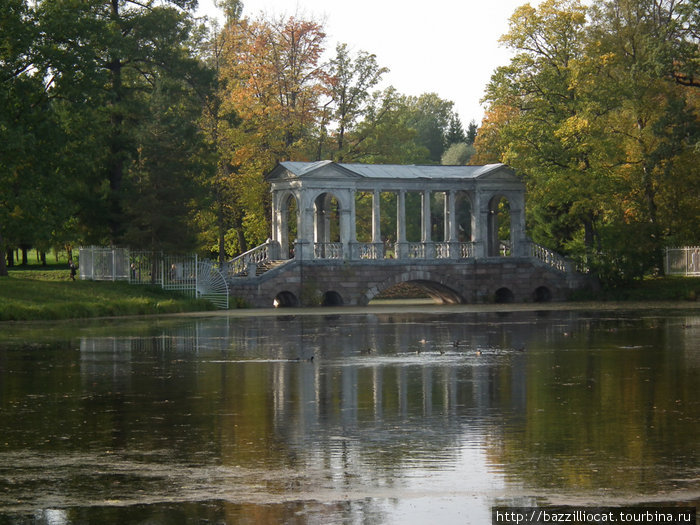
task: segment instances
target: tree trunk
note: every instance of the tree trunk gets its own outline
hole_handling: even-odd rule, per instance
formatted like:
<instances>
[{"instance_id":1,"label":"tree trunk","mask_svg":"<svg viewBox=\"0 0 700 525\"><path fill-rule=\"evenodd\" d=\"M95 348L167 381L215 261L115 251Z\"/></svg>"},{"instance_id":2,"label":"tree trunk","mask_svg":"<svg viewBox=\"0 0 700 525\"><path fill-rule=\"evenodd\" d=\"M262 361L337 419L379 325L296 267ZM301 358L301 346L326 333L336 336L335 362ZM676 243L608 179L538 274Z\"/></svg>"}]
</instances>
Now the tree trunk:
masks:
<instances>
[{"instance_id":1,"label":"tree trunk","mask_svg":"<svg viewBox=\"0 0 700 525\"><path fill-rule=\"evenodd\" d=\"M112 57L111 61L108 66L111 80L111 89L113 94L111 112L111 129L110 146L109 175L110 194L108 200L109 217L108 222L112 243L117 243L122 232L122 214L121 191L124 167L123 120L121 104L123 98L122 93L122 63L120 57ZM116 21L120 20L119 5L119 0L111 0L112 18Z\"/></svg>"},{"instance_id":2,"label":"tree trunk","mask_svg":"<svg viewBox=\"0 0 700 525\"><path fill-rule=\"evenodd\" d=\"M644 168L644 192L649 215L649 220L651 224L652 234L651 232L653 251L653 259L656 271L662 276L664 272L664 257L663 250L661 246L661 231L658 222L658 208L655 201L655 191L653 184L651 173L651 169L646 166Z\"/></svg>"},{"instance_id":3,"label":"tree trunk","mask_svg":"<svg viewBox=\"0 0 700 525\"><path fill-rule=\"evenodd\" d=\"M224 205L222 200L220 196L218 198L219 202L218 223L218 238L219 262L222 268L226 261L225 238L225 232L226 234L224 215Z\"/></svg>"},{"instance_id":4,"label":"tree trunk","mask_svg":"<svg viewBox=\"0 0 700 525\"><path fill-rule=\"evenodd\" d=\"M238 242L241 253L245 253L248 249L247 244L244 233L244 230L242 222L242 217L236 216L234 223L234 227L236 231L237 237Z\"/></svg>"},{"instance_id":5,"label":"tree trunk","mask_svg":"<svg viewBox=\"0 0 700 525\"><path fill-rule=\"evenodd\" d=\"M5 250L4 241L2 236L2 232L0 232L0 276L8 276L7 267L5 263Z\"/></svg>"}]
</instances>

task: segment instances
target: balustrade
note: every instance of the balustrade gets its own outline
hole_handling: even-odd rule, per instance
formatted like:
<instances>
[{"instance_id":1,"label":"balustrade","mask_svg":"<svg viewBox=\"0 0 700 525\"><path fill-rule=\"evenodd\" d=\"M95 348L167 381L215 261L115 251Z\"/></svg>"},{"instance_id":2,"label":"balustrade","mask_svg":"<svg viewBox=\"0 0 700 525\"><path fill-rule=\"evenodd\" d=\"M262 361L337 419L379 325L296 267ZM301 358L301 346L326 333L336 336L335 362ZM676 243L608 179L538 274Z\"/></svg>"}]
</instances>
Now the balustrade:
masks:
<instances>
[{"instance_id":1,"label":"balustrade","mask_svg":"<svg viewBox=\"0 0 700 525\"><path fill-rule=\"evenodd\" d=\"M535 258L554 268L563 272L567 272L567 262L565 258L558 254L540 245L534 243L530 243L530 256Z\"/></svg>"},{"instance_id":2,"label":"balustrade","mask_svg":"<svg viewBox=\"0 0 700 525\"><path fill-rule=\"evenodd\" d=\"M368 259L375 260L384 258L384 248L383 244L377 243L357 243L357 256L361 259Z\"/></svg>"},{"instance_id":3,"label":"balustrade","mask_svg":"<svg viewBox=\"0 0 700 525\"><path fill-rule=\"evenodd\" d=\"M450 244L447 242L434 242L435 252L435 258L440 259L447 259L451 257L450 250Z\"/></svg>"},{"instance_id":4,"label":"balustrade","mask_svg":"<svg viewBox=\"0 0 700 525\"><path fill-rule=\"evenodd\" d=\"M407 258L423 259L425 258L426 250L426 244L421 242L408 242L407 245Z\"/></svg>"},{"instance_id":5,"label":"balustrade","mask_svg":"<svg viewBox=\"0 0 700 525\"><path fill-rule=\"evenodd\" d=\"M274 241L267 241L267 242L244 253L225 263L223 270L227 278L244 276L246 275L250 276L251 270L258 265L267 261L276 259L274 252L278 244ZM256 274L252 271L253 276Z\"/></svg>"},{"instance_id":6,"label":"balustrade","mask_svg":"<svg viewBox=\"0 0 700 525\"><path fill-rule=\"evenodd\" d=\"M332 243L334 242L325 243L314 243L314 257L317 259L343 259L343 243L338 242Z\"/></svg>"},{"instance_id":7,"label":"balustrade","mask_svg":"<svg viewBox=\"0 0 700 525\"><path fill-rule=\"evenodd\" d=\"M470 258L474 257L474 243L468 242L470 243L460 243L460 258Z\"/></svg>"}]
</instances>

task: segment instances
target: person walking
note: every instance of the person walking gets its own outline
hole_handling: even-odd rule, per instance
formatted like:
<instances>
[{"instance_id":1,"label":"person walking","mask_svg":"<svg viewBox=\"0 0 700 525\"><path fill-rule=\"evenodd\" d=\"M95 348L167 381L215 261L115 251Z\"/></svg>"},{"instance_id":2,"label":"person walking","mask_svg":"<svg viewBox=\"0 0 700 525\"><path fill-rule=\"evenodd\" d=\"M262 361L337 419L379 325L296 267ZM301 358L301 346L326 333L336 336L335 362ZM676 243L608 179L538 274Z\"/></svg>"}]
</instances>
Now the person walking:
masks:
<instances>
[{"instance_id":1,"label":"person walking","mask_svg":"<svg viewBox=\"0 0 700 525\"><path fill-rule=\"evenodd\" d=\"M75 282L75 277L77 272L77 268L73 261L72 257L68 262L69 262L70 274L70 279Z\"/></svg>"}]
</instances>

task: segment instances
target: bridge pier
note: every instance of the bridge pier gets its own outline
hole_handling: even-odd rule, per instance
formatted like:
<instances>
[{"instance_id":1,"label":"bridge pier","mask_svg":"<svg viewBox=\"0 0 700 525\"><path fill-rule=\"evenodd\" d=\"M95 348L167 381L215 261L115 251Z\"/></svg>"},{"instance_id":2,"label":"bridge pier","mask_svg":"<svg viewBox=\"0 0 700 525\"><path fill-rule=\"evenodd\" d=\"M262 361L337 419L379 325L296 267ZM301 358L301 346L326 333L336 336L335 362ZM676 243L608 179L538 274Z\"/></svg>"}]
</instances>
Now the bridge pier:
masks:
<instances>
[{"instance_id":1,"label":"bridge pier","mask_svg":"<svg viewBox=\"0 0 700 525\"><path fill-rule=\"evenodd\" d=\"M291 261L258 277L229 280L230 293L253 307L271 307L275 301L282 306L319 306L332 296L332 305L361 306L366 305L383 291L403 282L415 283L438 302L453 304L485 304L497 302L515 302L564 301L573 290L587 286L589 282L586 276L579 274L568 274L530 257L513 257L509 258L423 260L417 261L385 260L380 263L372 260L331 260Z\"/></svg>"}]
</instances>

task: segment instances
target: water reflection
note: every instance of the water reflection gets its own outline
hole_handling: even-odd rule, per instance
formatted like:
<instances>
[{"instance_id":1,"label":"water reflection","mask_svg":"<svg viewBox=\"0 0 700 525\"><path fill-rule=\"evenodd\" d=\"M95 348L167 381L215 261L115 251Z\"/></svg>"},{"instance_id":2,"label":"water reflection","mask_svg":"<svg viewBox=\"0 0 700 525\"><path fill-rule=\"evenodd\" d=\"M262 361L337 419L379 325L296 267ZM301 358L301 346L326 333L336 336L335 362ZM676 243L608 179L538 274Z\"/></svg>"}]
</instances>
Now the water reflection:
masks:
<instances>
[{"instance_id":1,"label":"water reflection","mask_svg":"<svg viewBox=\"0 0 700 525\"><path fill-rule=\"evenodd\" d=\"M606 504L652 501L700 502L700 393L700 316L659 312L533 312L444 314L436 313L198 319L73 328L72 333L48 338L17 336L0 345L0 522L74 523L100 520L169 522L190 519L219 521L384 522L488 522L490 505L540 502Z\"/></svg>"}]
</instances>

